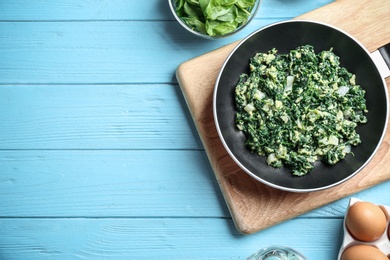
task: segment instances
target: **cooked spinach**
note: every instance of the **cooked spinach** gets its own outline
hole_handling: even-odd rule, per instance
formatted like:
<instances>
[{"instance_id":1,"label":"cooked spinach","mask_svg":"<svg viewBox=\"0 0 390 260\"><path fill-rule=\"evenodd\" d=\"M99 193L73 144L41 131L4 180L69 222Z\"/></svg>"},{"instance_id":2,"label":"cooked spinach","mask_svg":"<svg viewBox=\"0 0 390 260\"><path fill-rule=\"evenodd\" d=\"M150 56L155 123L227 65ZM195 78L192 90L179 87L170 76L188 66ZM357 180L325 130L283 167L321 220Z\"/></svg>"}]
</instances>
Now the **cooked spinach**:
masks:
<instances>
[{"instance_id":1,"label":"cooked spinach","mask_svg":"<svg viewBox=\"0 0 390 260\"><path fill-rule=\"evenodd\" d=\"M355 76L340 65L340 58L329 49L315 54L313 46L305 45L292 50L286 54L279 54L275 48L266 53L259 53L250 59L250 73L241 75L235 90L236 116L236 125L246 136L245 144L251 152L267 157L266 161L269 165L278 168L285 166L291 169L293 175L301 176L307 174L314 166L314 162L319 159L328 164L335 164L351 152L351 146L357 146L361 141L360 137L356 130L358 123L367 123L365 92L355 81Z\"/></svg>"},{"instance_id":2,"label":"cooked spinach","mask_svg":"<svg viewBox=\"0 0 390 260\"><path fill-rule=\"evenodd\" d=\"M233 32L239 27L246 23L257 0L175 0L176 6L176 12L180 19L192 29L211 36L221 36Z\"/></svg>"}]
</instances>

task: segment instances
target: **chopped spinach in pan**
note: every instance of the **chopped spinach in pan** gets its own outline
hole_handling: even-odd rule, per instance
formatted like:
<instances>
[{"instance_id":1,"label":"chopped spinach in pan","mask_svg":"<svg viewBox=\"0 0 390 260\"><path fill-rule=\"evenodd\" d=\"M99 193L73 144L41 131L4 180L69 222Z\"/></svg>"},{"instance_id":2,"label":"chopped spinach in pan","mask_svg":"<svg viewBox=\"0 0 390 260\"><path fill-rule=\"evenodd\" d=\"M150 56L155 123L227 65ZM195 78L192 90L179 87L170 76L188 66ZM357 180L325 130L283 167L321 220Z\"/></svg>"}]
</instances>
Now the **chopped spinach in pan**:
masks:
<instances>
[{"instance_id":1,"label":"chopped spinach in pan","mask_svg":"<svg viewBox=\"0 0 390 260\"><path fill-rule=\"evenodd\" d=\"M280 168L285 166L291 169L293 175L301 176L306 174L313 169L315 161L320 160L332 166L351 152L351 146L356 146L361 142L360 137L356 130L358 123L367 123L365 92L355 81L355 75L340 66L339 57L333 53L332 49L315 54L313 46L305 45L292 50L286 54L279 54L275 48L266 53L259 53L250 59L250 73L241 75L235 90L236 116L236 125L246 136L245 146L253 153L266 157L267 163L273 167Z\"/></svg>"}]
</instances>

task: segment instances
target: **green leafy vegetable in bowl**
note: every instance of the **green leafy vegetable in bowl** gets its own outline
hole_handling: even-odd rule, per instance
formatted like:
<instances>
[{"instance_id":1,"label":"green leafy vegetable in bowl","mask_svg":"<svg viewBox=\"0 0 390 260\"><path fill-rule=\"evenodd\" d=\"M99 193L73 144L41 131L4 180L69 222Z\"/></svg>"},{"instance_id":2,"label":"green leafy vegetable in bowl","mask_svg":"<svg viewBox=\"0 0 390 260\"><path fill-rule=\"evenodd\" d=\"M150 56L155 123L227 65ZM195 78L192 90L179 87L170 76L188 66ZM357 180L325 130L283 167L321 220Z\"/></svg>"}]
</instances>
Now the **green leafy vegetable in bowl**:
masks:
<instances>
[{"instance_id":1,"label":"green leafy vegetable in bowl","mask_svg":"<svg viewBox=\"0 0 390 260\"><path fill-rule=\"evenodd\" d=\"M314 166L314 162L320 159L325 163L333 165L351 152L351 146L355 146L361 143L360 137L356 130L358 123L367 123L365 92L355 81L355 76L340 65L339 57L330 50L315 54L313 46L305 45L292 50L286 54L278 54L276 49L271 50L267 53L257 53L250 61L250 75L242 74L235 89L236 115L236 125L246 136L245 145L253 152L263 156L267 156L267 164L277 168L284 166L291 168L293 175L301 176L307 174Z\"/></svg>"},{"instance_id":2,"label":"green leafy vegetable in bowl","mask_svg":"<svg viewBox=\"0 0 390 260\"><path fill-rule=\"evenodd\" d=\"M247 22L256 3L256 0L175 0L176 7L175 10L179 18L190 28L198 32L212 36L222 36L233 32Z\"/></svg>"}]
</instances>

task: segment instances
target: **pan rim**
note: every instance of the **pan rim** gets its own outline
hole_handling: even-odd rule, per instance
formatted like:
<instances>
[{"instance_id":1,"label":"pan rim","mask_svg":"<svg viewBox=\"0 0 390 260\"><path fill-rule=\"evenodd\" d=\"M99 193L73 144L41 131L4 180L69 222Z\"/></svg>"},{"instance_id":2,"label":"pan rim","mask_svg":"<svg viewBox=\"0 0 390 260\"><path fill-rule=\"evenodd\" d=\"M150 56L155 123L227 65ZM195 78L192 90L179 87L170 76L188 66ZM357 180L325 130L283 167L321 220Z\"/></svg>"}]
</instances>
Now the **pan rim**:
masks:
<instances>
[{"instance_id":1,"label":"pan rim","mask_svg":"<svg viewBox=\"0 0 390 260\"><path fill-rule=\"evenodd\" d=\"M217 109L217 98L218 88L222 74L228 62L235 52L248 40L258 33L270 27L288 23L310 23L324 26L337 31L354 41L367 55L375 65L375 69L378 70L378 74L380 75L378 68L375 63L370 52L368 51L366 47L350 34L341 29L329 24L312 20L301 20L297 19L295 20L289 20L273 23L256 30L247 36L238 43L229 54L225 60L218 74L215 84L213 94L213 115L215 124L219 138L228 154L239 167L256 180L273 188L286 191L301 193L317 191L328 189L336 186L352 178L364 168L372 159L374 157L383 141L387 129L388 123L389 106L387 86L384 78L380 76L385 95L385 102L386 108L384 126L378 142L371 154L364 163L350 175L336 182L331 184L313 188L295 188L287 187L270 182L258 176L251 171L244 165L240 161L230 149L222 133L218 118Z\"/></svg>"}]
</instances>

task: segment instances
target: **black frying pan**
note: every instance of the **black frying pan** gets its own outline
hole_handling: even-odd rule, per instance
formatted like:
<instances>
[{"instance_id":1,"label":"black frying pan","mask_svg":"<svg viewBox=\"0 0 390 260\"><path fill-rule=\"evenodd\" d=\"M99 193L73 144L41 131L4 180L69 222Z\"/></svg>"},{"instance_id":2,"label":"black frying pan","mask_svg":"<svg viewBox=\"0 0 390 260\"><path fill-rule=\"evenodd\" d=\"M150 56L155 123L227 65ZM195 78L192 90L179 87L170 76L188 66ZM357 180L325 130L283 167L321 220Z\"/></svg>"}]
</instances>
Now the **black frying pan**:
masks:
<instances>
[{"instance_id":1,"label":"black frying pan","mask_svg":"<svg viewBox=\"0 0 390 260\"><path fill-rule=\"evenodd\" d=\"M369 53L360 43L344 32L334 27L325 24L309 21L286 21L267 26L253 33L240 42L227 59L223 65L217 80L214 92L214 116L218 133L225 147L232 158L243 170L256 179L275 188L296 192L316 191L332 187L341 183L357 174L370 160L377 150L383 138L387 126L388 110L388 100L385 82ZM235 127L235 117L234 90L239 78L242 73L249 73L249 59L259 52L267 52L273 48L278 49L278 53L287 53L291 50L306 44L313 45L316 53L324 50L328 50L333 47L333 52L340 57L341 66L345 67L352 73L356 74L357 84L361 85L366 91L366 96L368 112L366 115L368 119L368 123L358 126L357 131L361 137L362 143L356 147L351 147L354 156L350 154L343 160L332 166L317 161L314 168L309 174L299 177L293 176L289 168L276 169L266 164L266 158L252 153L244 146L245 136Z\"/></svg>"}]
</instances>

